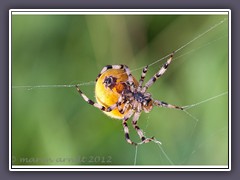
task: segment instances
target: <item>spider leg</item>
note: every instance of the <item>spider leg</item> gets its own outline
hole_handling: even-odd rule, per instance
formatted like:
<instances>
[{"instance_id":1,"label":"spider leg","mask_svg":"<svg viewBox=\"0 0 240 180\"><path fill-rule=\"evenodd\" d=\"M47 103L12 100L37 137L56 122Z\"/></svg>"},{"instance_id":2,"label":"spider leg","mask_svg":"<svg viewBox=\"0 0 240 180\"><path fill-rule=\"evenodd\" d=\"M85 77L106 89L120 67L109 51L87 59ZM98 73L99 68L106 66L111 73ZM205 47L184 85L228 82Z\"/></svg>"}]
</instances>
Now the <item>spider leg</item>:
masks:
<instances>
[{"instance_id":1,"label":"spider leg","mask_svg":"<svg viewBox=\"0 0 240 180\"><path fill-rule=\"evenodd\" d=\"M107 65L104 67L103 68L98 76L97 75L96 82L100 76L109 69L123 69L125 73L126 73L128 77L128 81L133 83L133 77L131 73L129 68L128 67L128 66L120 64L121 65Z\"/></svg>"},{"instance_id":2,"label":"spider leg","mask_svg":"<svg viewBox=\"0 0 240 180\"><path fill-rule=\"evenodd\" d=\"M172 60L173 56L174 53L173 52L170 56L170 57L164 65L163 63L163 65L157 73L146 83L144 87L145 91L161 76L165 73L170 64Z\"/></svg>"},{"instance_id":3,"label":"spider leg","mask_svg":"<svg viewBox=\"0 0 240 180\"><path fill-rule=\"evenodd\" d=\"M122 103L124 103L123 109L121 106L118 106L118 111L122 114L126 113L125 112L129 107L129 102L127 101Z\"/></svg>"},{"instance_id":4,"label":"spider leg","mask_svg":"<svg viewBox=\"0 0 240 180\"><path fill-rule=\"evenodd\" d=\"M122 96L120 96L117 103L114 105L113 105L109 108L113 108L111 109L115 108L114 109L117 108L118 108L118 111L122 114L124 114L126 110L127 110L129 106L129 102L125 100L124 101ZM123 108L122 106L123 104ZM116 108L115 106L116 105Z\"/></svg>"},{"instance_id":5,"label":"spider leg","mask_svg":"<svg viewBox=\"0 0 240 180\"><path fill-rule=\"evenodd\" d=\"M124 70L126 73L128 77L128 81L130 84L131 87L134 83L133 78L133 77L129 68L127 68L129 67L125 65Z\"/></svg>"},{"instance_id":6,"label":"spider leg","mask_svg":"<svg viewBox=\"0 0 240 180\"><path fill-rule=\"evenodd\" d=\"M134 128L139 136L142 142L143 143L147 143L154 140L153 136L152 138L146 138L143 133L143 132L137 124L137 122L141 113L139 112L135 112L134 116L133 117L132 124Z\"/></svg>"},{"instance_id":7,"label":"spider leg","mask_svg":"<svg viewBox=\"0 0 240 180\"><path fill-rule=\"evenodd\" d=\"M125 138L128 143L133 145L137 145L138 144L134 142L130 139L128 125L127 124L127 120L132 116L133 112L133 110L130 110L128 113L123 119L122 123L125 135Z\"/></svg>"},{"instance_id":8,"label":"spider leg","mask_svg":"<svg viewBox=\"0 0 240 180\"><path fill-rule=\"evenodd\" d=\"M164 107L168 108L175 109L183 110L185 108L177 106L169 104L165 102L157 100L154 100L153 103L157 106Z\"/></svg>"},{"instance_id":9,"label":"spider leg","mask_svg":"<svg viewBox=\"0 0 240 180\"><path fill-rule=\"evenodd\" d=\"M118 102L107 108L97 103L96 103L87 97L80 89L76 84L77 91L79 92L79 93L87 103L101 110L102 111L109 112L113 110L118 106L119 102Z\"/></svg>"},{"instance_id":10,"label":"spider leg","mask_svg":"<svg viewBox=\"0 0 240 180\"><path fill-rule=\"evenodd\" d=\"M145 66L142 71L141 77L139 81L139 87L141 87L145 78L146 74L148 70L148 66Z\"/></svg>"}]
</instances>

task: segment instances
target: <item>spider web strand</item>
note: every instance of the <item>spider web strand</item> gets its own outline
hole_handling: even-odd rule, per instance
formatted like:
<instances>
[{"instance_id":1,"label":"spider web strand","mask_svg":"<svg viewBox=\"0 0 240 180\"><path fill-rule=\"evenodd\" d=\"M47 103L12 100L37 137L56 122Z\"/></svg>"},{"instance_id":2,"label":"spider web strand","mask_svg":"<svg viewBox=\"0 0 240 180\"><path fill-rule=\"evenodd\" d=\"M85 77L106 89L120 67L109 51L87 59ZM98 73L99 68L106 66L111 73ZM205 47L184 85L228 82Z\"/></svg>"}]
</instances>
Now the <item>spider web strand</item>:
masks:
<instances>
[{"instance_id":1,"label":"spider web strand","mask_svg":"<svg viewBox=\"0 0 240 180\"><path fill-rule=\"evenodd\" d=\"M224 23L227 19L228 18L224 18L224 19L212 26L208 29L202 33L196 36L196 37L189 41L185 44L180 47L173 52L176 53L189 45L203 36L209 32L216 28L220 25ZM150 66L148 67L152 66L157 63L169 57L170 55L171 57L172 51L171 53L158 60L157 60L147 66ZM141 67L133 70L131 71L136 71L141 69L145 67Z\"/></svg>"},{"instance_id":2,"label":"spider web strand","mask_svg":"<svg viewBox=\"0 0 240 180\"><path fill-rule=\"evenodd\" d=\"M197 36L193 39L191 40L187 43L176 50L175 53L181 50L190 44L203 36L209 32L217 27L223 23L228 19L226 18L225 18L219 22L211 27L207 30Z\"/></svg>"},{"instance_id":3,"label":"spider web strand","mask_svg":"<svg viewBox=\"0 0 240 180\"><path fill-rule=\"evenodd\" d=\"M28 86L12 86L13 89L21 88L25 89L30 90L37 88L71 88L77 86L75 85L80 86L94 85L95 83L95 81L88 81L90 82L79 83L81 84L76 84L72 85L74 84L68 85L44 85Z\"/></svg>"},{"instance_id":4,"label":"spider web strand","mask_svg":"<svg viewBox=\"0 0 240 180\"><path fill-rule=\"evenodd\" d=\"M164 150L161 144L157 143L156 143L159 148L166 158L171 165L174 165L174 163L169 157Z\"/></svg>"},{"instance_id":5,"label":"spider web strand","mask_svg":"<svg viewBox=\"0 0 240 180\"><path fill-rule=\"evenodd\" d=\"M185 110L189 109L204 103L215 99L224 95L228 94L228 91L225 92L220 94L207 99L194 104L183 106L182 108Z\"/></svg>"},{"instance_id":6,"label":"spider web strand","mask_svg":"<svg viewBox=\"0 0 240 180\"><path fill-rule=\"evenodd\" d=\"M139 146L135 146L136 149L135 150L134 163L134 167L136 165L137 159L138 147Z\"/></svg>"}]
</instances>

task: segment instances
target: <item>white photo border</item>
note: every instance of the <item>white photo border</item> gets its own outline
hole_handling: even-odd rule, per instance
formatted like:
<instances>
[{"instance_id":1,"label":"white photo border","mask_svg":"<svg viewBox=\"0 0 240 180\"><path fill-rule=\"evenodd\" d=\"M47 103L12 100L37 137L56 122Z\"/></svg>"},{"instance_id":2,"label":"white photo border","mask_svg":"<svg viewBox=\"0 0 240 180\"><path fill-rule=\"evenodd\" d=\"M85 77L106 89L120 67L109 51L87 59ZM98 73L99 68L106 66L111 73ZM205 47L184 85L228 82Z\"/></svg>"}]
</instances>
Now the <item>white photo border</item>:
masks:
<instances>
[{"instance_id":1,"label":"white photo border","mask_svg":"<svg viewBox=\"0 0 240 180\"><path fill-rule=\"evenodd\" d=\"M10 9L9 12L9 170L12 171L231 171L231 10L229 9ZM174 165L168 166L114 166L82 166L78 165L74 166L66 166L62 165L56 166L35 166L12 165L12 122L11 124L12 118L11 110L12 106L12 80L11 73L12 75L11 62L11 47L12 49L11 43L12 39L11 34L12 28L11 23L11 19L13 15L90 15L94 15L133 15L149 15L153 14L162 15L228 15L228 23L229 37L228 42L229 46L228 65L228 86L229 90L228 95L228 134L228 165L224 166L202 166L196 165L188 166L190 165L184 166L180 165L178 166Z\"/></svg>"}]
</instances>

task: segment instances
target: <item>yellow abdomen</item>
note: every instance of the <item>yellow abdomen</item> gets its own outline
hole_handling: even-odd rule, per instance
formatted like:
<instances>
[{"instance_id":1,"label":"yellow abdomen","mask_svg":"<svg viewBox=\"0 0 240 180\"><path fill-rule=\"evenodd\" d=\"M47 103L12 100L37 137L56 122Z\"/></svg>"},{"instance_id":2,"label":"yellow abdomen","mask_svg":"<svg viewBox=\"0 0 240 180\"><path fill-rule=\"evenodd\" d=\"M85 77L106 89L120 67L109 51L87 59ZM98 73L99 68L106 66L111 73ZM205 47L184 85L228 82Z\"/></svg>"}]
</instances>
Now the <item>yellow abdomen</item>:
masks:
<instances>
[{"instance_id":1,"label":"yellow abdomen","mask_svg":"<svg viewBox=\"0 0 240 180\"><path fill-rule=\"evenodd\" d=\"M117 103L120 96L120 95L125 87L123 84L124 83L128 80L128 77L124 70L120 69L109 69L100 76L97 81L95 87L95 96L97 103L98 103L107 108ZM123 118L126 114L129 111L127 110L122 114L118 111L118 107L110 112L103 112L107 115L113 118L119 119L123 119ZM105 87L105 86L103 83L106 77L111 76L117 79L116 84L111 90L109 87ZM133 77L135 85L138 85L138 83L134 77ZM122 104L122 109L124 105L125 104Z\"/></svg>"}]
</instances>

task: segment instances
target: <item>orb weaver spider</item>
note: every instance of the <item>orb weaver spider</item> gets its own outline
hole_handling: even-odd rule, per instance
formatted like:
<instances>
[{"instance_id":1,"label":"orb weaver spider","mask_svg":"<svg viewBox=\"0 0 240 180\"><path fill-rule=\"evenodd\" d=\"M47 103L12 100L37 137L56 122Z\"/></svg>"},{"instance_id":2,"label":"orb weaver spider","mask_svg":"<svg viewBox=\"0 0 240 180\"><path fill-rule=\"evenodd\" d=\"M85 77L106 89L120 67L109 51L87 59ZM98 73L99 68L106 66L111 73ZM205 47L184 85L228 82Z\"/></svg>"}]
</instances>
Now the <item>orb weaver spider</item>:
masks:
<instances>
[{"instance_id":1,"label":"orb weaver spider","mask_svg":"<svg viewBox=\"0 0 240 180\"><path fill-rule=\"evenodd\" d=\"M141 76L139 82L133 77L131 73L129 68L125 65L108 65L104 67L96 79L95 91L95 95L97 103L88 98L80 89L79 86L76 85L77 90L79 93L87 103L99 109L109 116L117 119L121 119L125 135L126 141L131 144L136 145L149 142L154 141L154 137L150 138L146 138L143 132L137 124L139 118L142 111L148 113L152 110L153 106L163 107L181 110L183 110L183 107L175 106L159 100L154 100L151 96L151 94L147 92L148 88L152 86L156 80L160 78L166 71L170 64L173 58L173 53L172 53L166 63L165 62L156 74L144 85L143 84L146 74L148 70L148 65L143 68ZM133 116L132 123L133 127L136 131L141 140L141 143L136 143L131 140L129 135L129 131L127 123L128 119Z\"/></svg>"}]
</instances>

